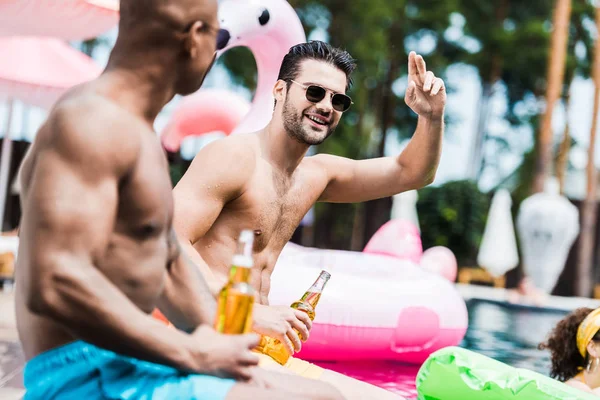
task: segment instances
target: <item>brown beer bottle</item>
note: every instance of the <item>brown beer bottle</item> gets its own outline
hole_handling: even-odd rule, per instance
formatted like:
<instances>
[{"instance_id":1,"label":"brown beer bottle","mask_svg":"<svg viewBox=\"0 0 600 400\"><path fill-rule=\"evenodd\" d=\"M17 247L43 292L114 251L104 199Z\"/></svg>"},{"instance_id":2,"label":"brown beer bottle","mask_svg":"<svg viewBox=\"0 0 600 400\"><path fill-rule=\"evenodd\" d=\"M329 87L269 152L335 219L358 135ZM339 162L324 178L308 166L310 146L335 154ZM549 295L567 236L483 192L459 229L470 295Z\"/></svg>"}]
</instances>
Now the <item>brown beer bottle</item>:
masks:
<instances>
[{"instance_id":1,"label":"brown beer bottle","mask_svg":"<svg viewBox=\"0 0 600 400\"><path fill-rule=\"evenodd\" d=\"M324 288L331 276L328 272L323 270L317 279L309 289L304 294L299 300L291 304L291 307L307 313L310 319L314 321L316 307L321 297ZM277 339L262 336L258 349L256 350L268 355L280 364L283 365L289 360L290 355L284 345Z\"/></svg>"},{"instance_id":2,"label":"brown beer bottle","mask_svg":"<svg viewBox=\"0 0 600 400\"><path fill-rule=\"evenodd\" d=\"M228 282L222 289L219 294L218 299L217 312L215 320L215 328L218 332L228 334L241 334L250 332L252 325L252 313L255 297L255 292L250 283L251 270L254 264L252 254L254 235L251 230L243 230L238 240L237 249L232 261Z\"/></svg>"}]
</instances>

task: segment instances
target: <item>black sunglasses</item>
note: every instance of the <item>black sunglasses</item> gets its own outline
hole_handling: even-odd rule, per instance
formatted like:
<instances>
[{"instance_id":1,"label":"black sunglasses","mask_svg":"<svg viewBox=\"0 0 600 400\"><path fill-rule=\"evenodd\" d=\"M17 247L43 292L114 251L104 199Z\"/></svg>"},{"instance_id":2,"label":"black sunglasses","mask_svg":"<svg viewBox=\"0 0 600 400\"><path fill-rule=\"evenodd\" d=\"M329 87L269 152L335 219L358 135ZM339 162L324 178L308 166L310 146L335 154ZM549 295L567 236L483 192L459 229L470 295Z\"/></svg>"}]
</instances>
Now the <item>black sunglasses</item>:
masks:
<instances>
[{"instance_id":1,"label":"black sunglasses","mask_svg":"<svg viewBox=\"0 0 600 400\"><path fill-rule=\"evenodd\" d=\"M307 100L313 103L318 103L324 99L328 91L328 90L320 86L314 85L304 85L300 83L290 79L291 82L296 84L303 88L306 92L306 96ZM344 94L338 93L334 93L331 99L332 106L336 111L343 112L347 111L353 103L350 97Z\"/></svg>"}]
</instances>

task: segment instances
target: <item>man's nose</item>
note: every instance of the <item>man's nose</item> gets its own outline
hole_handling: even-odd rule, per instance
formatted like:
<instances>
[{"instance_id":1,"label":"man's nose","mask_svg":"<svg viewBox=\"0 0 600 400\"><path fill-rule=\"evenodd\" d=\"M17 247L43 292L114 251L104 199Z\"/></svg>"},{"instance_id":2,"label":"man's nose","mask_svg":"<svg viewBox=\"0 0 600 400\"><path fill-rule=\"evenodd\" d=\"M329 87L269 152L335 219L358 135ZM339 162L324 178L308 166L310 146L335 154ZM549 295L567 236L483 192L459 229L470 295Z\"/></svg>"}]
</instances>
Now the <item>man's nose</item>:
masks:
<instances>
[{"instance_id":1,"label":"man's nose","mask_svg":"<svg viewBox=\"0 0 600 400\"><path fill-rule=\"evenodd\" d=\"M316 104L317 109L324 113L329 113L331 112L333 108L331 100L331 96L327 95L324 98Z\"/></svg>"}]
</instances>

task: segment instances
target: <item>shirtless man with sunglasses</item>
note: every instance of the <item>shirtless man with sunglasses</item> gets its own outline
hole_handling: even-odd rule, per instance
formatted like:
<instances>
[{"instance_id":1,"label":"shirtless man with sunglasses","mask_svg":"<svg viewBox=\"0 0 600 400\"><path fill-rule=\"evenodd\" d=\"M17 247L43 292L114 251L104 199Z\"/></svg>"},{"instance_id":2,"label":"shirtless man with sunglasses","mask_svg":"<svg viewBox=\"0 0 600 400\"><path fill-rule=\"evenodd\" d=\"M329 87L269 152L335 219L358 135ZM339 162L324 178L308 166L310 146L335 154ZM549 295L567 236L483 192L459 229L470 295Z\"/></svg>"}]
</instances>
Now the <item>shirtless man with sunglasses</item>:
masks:
<instances>
[{"instance_id":1,"label":"shirtless man with sunglasses","mask_svg":"<svg viewBox=\"0 0 600 400\"><path fill-rule=\"evenodd\" d=\"M232 136L212 143L202 149L174 190L175 208L174 225L185 252L198 264L215 294L225 283L239 233L244 229L252 229L255 233L253 283L260 296L260 304L255 305L253 330L258 333L277 338L285 344L291 354L300 350L302 341L308 339L312 323L306 314L286 306L268 306L270 277L280 253L309 209L318 201L337 202L360 202L394 195L401 192L422 187L432 182L440 159L446 94L443 81L427 70L423 58L413 52L409 55L409 81L405 101L419 116L418 126L410 143L400 155L359 161L326 154L305 157L310 146L320 144L334 132L344 111L353 103L345 93L351 83L350 76L356 64L349 54L322 42L315 41L294 46L284 58L273 91L275 102L273 117L269 124L259 132ZM287 370L333 383L347 398L395 398L391 393L291 357Z\"/></svg>"}]
</instances>

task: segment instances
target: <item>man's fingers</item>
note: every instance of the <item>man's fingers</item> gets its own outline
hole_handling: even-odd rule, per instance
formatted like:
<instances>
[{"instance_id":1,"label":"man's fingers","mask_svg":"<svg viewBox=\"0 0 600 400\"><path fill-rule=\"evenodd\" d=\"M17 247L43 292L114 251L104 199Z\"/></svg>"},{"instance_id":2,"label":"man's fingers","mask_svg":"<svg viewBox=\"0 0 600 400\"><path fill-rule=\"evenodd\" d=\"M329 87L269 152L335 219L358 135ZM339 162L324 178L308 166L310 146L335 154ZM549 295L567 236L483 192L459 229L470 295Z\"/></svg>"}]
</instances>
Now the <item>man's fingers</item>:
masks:
<instances>
[{"instance_id":1,"label":"man's fingers","mask_svg":"<svg viewBox=\"0 0 600 400\"><path fill-rule=\"evenodd\" d=\"M439 78L436 78L433 84L431 91L431 96L436 95L441 91L439 90L445 89L443 80Z\"/></svg>"},{"instance_id":2,"label":"man's fingers","mask_svg":"<svg viewBox=\"0 0 600 400\"><path fill-rule=\"evenodd\" d=\"M290 354L294 354L294 347L290 339L287 334L284 334L282 338L283 339L280 339L281 342L284 346L288 352Z\"/></svg>"},{"instance_id":3,"label":"man's fingers","mask_svg":"<svg viewBox=\"0 0 600 400\"><path fill-rule=\"evenodd\" d=\"M413 100L415 96L416 87L416 83L413 81L412 80L409 84L405 94L405 100L407 103L413 101Z\"/></svg>"},{"instance_id":4,"label":"man's fingers","mask_svg":"<svg viewBox=\"0 0 600 400\"><path fill-rule=\"evenodd\" d=\"M312 329L312 321L307 313L297 310L295 312L296 318L303 322L305 326L306 326L308 330Z\"/></svg>"},{"instance_id":5,"label":"man's fingers","mask_svg":"<svg viewBox=\"0 0 600 400\"><path fill-rule=\"evenodd\" d=\"M258 365L259 361L259 357L256 353L249 351L247 351L240 354L238 359L240 364L246 366L254 366Z\"/></svg>"},{"instance_id":6,"label":"man's fingers","mask_svg":"<svg viewBox=\"0 0 600 400\"><path fill-rule=\"evenodd\" d=\"M307 326L305 321L299 319L295 319L297 320L292 321L292 327L296 329L298 332L302 341L306 341L308 339L309 335L309 329ZM310 318L307 319L310 321Z\"/></svg>"},{"instance_id":7,"label":"man's fingers","mask_svg":"<svg viewBox=\"0 0 600 400\"><path fill-rule=\"evenodd\" d=\"M260 336L252 333L253 334L246 334L241 337L241 339L245 344L246 348L252 349L259 345L260 340Z\"/></svg>"},{"instance_id":8,"label":"man's fingers","mask_svg":"<svg viewBox=\"0 0 600 400\"><path fill-rule=\"evenodd\" d=\"M418 55L416 58L416 63L418 72L421 77L424 77L427 71L426 68L426 64L422 56Z\"/></svg>"},{"instance_id":9,"label":"man's fingers","mask_svg":"<svg viewBox=\"0 0 600 400\"><path fill-rule=\"evenodd\" d=\"M416 74L417 72L416 57L416 53L413 51L412 50L409 54L408 63L408 74L411 75Z\"/></svg>"},{"instance_id":10,"label":"man's fingers","mask_svg":"<svg viewBox=\"0 0 600 400\"><path fill-rule=\"evenodd\" d=\"M287 333L287 337L288 337L295 350L296 351L300 351L301 347L302 347L302 343L297 332L293 329L289 329ZM293 350L290 354L291 354L295 353L294 352Z\"/></svg>"},{"instance_id":11,"label":"man's fingers","mask_svg":"<svg viewBox=\"0 0 600 400\"><path fill-rule=\"evenodd\" d=\"M435 79L436 79L433 73L434 72L428 71L426 73L424 82L423 87L423 91L427 92L431 90L432 85Z\"/></svg>"}]
</instances>

